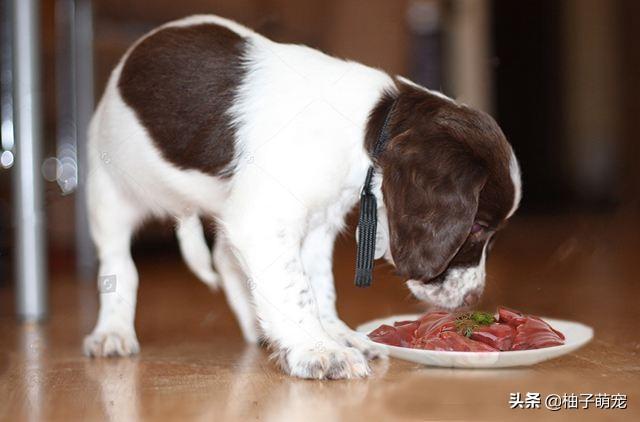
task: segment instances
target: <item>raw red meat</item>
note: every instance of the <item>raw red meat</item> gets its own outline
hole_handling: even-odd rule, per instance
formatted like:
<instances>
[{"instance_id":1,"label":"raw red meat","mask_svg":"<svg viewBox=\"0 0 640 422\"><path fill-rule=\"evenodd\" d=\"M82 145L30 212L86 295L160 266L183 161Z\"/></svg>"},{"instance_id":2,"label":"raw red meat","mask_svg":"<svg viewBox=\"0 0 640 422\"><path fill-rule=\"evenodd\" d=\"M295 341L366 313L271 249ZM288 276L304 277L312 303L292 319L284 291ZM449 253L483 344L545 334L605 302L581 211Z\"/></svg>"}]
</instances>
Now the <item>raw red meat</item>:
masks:
<instances>
[{"instance_id":1,"label":"raw red meat","mask_svg":"<svg viewBox=\"0 0 640 422\"><path fill-rule=\"evenodd\" d=\"M516 327L526 321L526 317L521 313L517 311L504 307L498 307L497 311L498 313L498 321L501 323L505 323L510 325Z\"/></svg>"},{"instance_id":2,"label":"raw red meat","mask_svg":"<svg viewBox=\"0 0 640 422\"><path fill-rule=\"evenodd\" d=\"M479 341L475 341L459 334L454 331L445 331L447 332L442 332L437 336L426 338L422 338L415 342L413 347L416 348L431 350L449 351L494 352L499 350Z\"/></svg>"},{"instance_id":3,"label":"raw red meat","mask_svg":"<svg viewBox=\"0 0 640 422\"><path fill-rule=\"evenodd\" d=\"M402 342L401 338L396 328L388 325L382 325L368 335L370 339L376 342L394 346L401 346Z\"/></svg>"},{"instance_id":4,"label":"raw red meat","mask_svg":"<svg viewBox=\"0 0 640 422\"><path fill-rule=\"evenodd\" d=\"M532 316L504 307L499 307L495 316L481 312L459 312L455 313L440 311L427 313L415 321L395 321L394 326L382 325L368 335L372 340L381 343L396 346L439 351L471 351L476 352L525 350L556 346L564 344L564 335L553 328L539 317Z\"/></svg>"},{"instance_id":5,"label":"raw red meat","mask_svg":"<svg viewBox=\"0 0 640 422\"><path fill-rule=\"evenodd\" d=\"M448 312L432 312L424 315L418 320L420 324L416 333L416 337L421 338L433 336L445 331L451 331L455 330L455 323L456 315Z\"/></svg>"},{"instance_id":6,"label":"raw red meat","mask_svg":"<svg viewBox=\"0 0 640 422\"><path fill-rule=\"evenodd\" d=\"M489 345L490 346L501 351L506 351L511 349L515 334L515 329L506 324L494 323L488 326L481 326L473 330L473 332L470 337L473 340L479 341Z\"/></svg>"},{"instance_id":7,"label":"raw red meat","mask_svg":"<svg viewBox=\"0 0 640 422\"><path fill-rule=\"evenodd\" d=\"M414 339L416 335L416 331L419 326L419 321L402 321L393 323L396 330L400 338L403 345L411 343Z\"/></svg>"},{"instance_id":8,"label":"raw red meat","mask_svg":"<svg viewBox=\"0 0 640 422\"><path fill-rule=\"evenodd\" d=\"M565 338L563 334L555 330L544 321L536 317L528 317L524 323L519 325L516 329L516 333L511 350L524 350L550 347L564 344Z\"/></svg>"}]
</instances>

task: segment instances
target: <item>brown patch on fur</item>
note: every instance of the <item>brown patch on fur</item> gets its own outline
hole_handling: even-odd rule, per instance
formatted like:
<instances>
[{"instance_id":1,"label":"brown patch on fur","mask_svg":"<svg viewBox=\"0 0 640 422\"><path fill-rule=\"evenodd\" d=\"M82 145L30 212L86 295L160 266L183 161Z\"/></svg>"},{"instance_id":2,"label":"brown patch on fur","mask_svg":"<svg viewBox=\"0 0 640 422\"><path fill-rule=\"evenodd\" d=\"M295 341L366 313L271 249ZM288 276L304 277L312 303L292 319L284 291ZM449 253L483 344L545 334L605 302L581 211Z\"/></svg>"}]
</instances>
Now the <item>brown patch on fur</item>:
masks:
<instances>
[{"instance_id":1,"label":"brown patch on fur","mask_svg":"<svg viewBox=\"0 0 640 422\"><path fill-rule=\"evenodd\" d=\"M400 83L398 93L385 93L371 114L365 139L367 151L372 151L384 118L395 98L396 102L389 126L390 140L385 150L376 161L383 174L382 188L389 221L391 253L398 271L404 277L426 281L435 280L449 268L478 265L485 239L484 234L469 235L474 220L484 222L493 230L502 224L512 206L515 192L509 171L511 149L502 132L493 119L486 114L447 100L415 87Z\"/></svg>"},{"instance_id":2,"label":"brown patch on fur","mask_svg":"<svg viewBox=\"0 0 640 422\"><path fill-rule=\"evenodd\" d=\"M163 29L147 37L135 47L125 62L118 85L124 101L134 110L164 158L182 169L195 169L215 176L228 177L234 172L231 166L234 156L235 130L228 112L233 103L237 89L245 73L242 63L242 56L245 50L245 39L230 30L216 24L202 24L186 27L171 27Z\"/></svg>"}]
</instances>

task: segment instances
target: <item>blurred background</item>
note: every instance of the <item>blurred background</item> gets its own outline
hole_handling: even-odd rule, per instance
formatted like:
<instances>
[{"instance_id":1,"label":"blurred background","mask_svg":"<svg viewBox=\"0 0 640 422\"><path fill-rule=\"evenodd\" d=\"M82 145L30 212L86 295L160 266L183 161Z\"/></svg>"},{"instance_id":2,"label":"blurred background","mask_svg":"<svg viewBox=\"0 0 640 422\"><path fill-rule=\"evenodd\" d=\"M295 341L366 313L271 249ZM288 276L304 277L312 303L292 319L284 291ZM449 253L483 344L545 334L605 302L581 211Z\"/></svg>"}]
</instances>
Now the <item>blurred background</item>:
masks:
<instances>
[{"instance_id":1,"label":"blurred background","mask_svg":"<svg viewBox=\"0 0 640 422\"><path fill-rule=\"evenodd\" d=\"M640 2L595 0L305 0L59 0L25 1L39 11L31 42L35 42L34 79L41 106L33 115L42 117L34 141L38 146L37 175L42 181L34 194L41 197L44 278L55 284L55 274L74 274L78 280L93 280L95 262L84 213L83 175L86 125L112 68L132 42L157 25L193 13L213 13L234 19L278 41L305 44L332 54L405 76L494 115L514 147L522 167L524 196L519 217L523 227L541 221L562 226L576 216L595 216L596 225L604 221L636 221L640 188L640 107L640 48L636 45L640 37ZM21 152L16 146L14 88L22 75L16 73L16 27L14 1L0 0L2 7L2 143L0 175L0 289L9 290L15 281L17 204L16 164ZM171 223L153 223L143 230L134 245L134 256L170 256L179 261Z\"/></svg>"}]
</instances>

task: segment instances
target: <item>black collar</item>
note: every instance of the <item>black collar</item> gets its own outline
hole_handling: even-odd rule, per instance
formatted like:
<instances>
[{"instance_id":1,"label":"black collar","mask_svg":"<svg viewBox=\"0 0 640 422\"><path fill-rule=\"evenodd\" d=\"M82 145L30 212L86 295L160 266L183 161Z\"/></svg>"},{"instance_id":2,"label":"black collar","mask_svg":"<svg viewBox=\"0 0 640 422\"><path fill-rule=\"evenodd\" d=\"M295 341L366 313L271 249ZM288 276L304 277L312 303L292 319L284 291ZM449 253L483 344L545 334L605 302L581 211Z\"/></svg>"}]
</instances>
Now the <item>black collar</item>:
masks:
<instances>
[{"instance_id":1,"label":"black collar","mask_svg":"<svg viewBox=\"0 0 640 422\"><path fill-rule=\"evenodd\" d=\"M355 284L359 287L367 287L371 285L374 262L376 240L377 220L377 202L375 196L372 192L371 187L372 180L375 170L375 162L368 169L361 195L358 228L358 238L356 264ZM388 126L391 116L396 104L397 99L395 99L388 110L379 133L371 155L373 161L383 152L390 137Z\"/></svg>"}]
</instances>

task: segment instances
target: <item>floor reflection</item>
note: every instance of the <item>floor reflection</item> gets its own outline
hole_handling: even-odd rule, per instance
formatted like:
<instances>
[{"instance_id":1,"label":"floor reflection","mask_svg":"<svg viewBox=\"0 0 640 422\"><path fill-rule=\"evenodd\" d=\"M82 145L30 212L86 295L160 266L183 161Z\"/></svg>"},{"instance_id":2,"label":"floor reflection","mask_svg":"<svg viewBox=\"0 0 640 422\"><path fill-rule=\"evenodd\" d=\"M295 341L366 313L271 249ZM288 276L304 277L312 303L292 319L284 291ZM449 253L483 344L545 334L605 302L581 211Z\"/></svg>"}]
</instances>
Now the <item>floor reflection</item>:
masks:
<instances>
[{"instance_id":1,"label":"floor reflection","mask_svg":"<svg viewBox=\"0 0 640 422\"><path fill-rule=\"evenodd\" d=\"M139 362L137 358L118 358L114 359L96 359L88 360L85 364L85 372L88 378L99 386L100 396L106 419L110 421L135 421L140 419L140 409L139 400L140 396L139 383Z\"/></svg>"},{"instance_id":2,"label":"floor reflection","mask_svg":"<svg viewBox=\"0 0 640 422\"><path fill-rule=\"evenodd\" d=\"M450 380L457 379L484 379L488 380L507 379L513 379L517 377L524 377L533 372L529 369L522 368L518 369L507 368L491 369L473 369L449 368L421 367L411 373L411 378L441 378Z\"/></svg>"},{"instance_id":3,"label":"floor reflection","mask_svg":"<svg viewBox=\"0 0 640 422\"><path fill-rule=\"evenodd\" d=\"M21 331L21 347L23 352L24 362L23 380L26 403L24 409L26 413L26 419L30 421L38 421L42 420L42 406L46 380L43 365L43 354L47 347L46 340L41 326L35 323L25 322Z\"/></svg>"},{"instance_id":4,"label":"floor reflection","mask_svg":"<svg viewBox=\"0 0 640 422\"><path fill-rule=\"evenodd\" d=\"M264 365L274 365L266 359L266 351L257 347L247 347L237 365L234 374L227 401L224 408L224 420L245 420L259 416L260 420L271 421L297 420L329 422L341 420L346 408L357 408L363 404L369 394L370 385L385 375L390 362L385 359L374 362L375 369L373 378L365 380L353 380L328 382L295 379L274 372L275 380L271 379L268 386L255 381L255 371L261 371ZM203 419L209 420L210 412Z\"/></svg>"}]
</instances>

